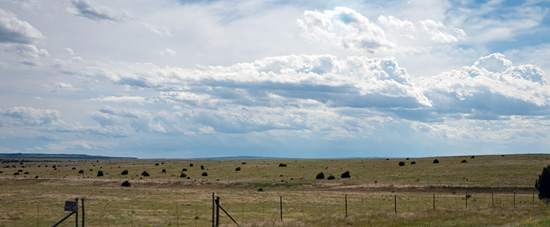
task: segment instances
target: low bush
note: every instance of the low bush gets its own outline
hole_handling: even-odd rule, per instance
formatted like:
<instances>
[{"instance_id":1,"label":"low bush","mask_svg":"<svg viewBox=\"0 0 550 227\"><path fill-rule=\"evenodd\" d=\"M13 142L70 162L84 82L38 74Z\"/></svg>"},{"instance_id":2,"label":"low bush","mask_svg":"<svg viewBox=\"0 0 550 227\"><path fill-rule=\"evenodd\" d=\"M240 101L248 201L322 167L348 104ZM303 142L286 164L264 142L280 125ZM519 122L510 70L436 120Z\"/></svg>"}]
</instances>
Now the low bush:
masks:
<instances>
[{"instance_id":1,"label":"low bush","mask_svg":"<svg viewBox=\"0 0 550 227\"><path fill-rule=\"evenodd\" d=\"M417 163L414 161L413 161L409 164L414 165Z\"/></svg>"},{"instance_id":2,"label":"low bush","mask_svg":"<svg viewBox=\"0 0 550 227\"><path fill-rule=\"evenodd\" d=\"M128 174L128 170L125 170L121 172L121 175L127 175Z\"/></svg>"},{"instance_id":3,"label":"low bush","mask_svg":"<svg viewBox=\"0 0 550 227\"><path fill-rule=\"evenodd\" d=\"M287 167L287 164L281 163L280 162L279 167Z\"/></svg>"},{"instance_id":4,"label":"low bush","mask_svg":"<svg viewBox=\"0 0 550 227\"><path fill-rule=\"evenodd\" d=\"M187 171L188 169L187 168L183 168L182 171L183 172Z\"/></svg>"},{"instance_id":5,"label":"low bush","mask_svg":"<svg viewBox=\"0 0 550 227\"><path fill-rule=\"evenodd\" d=\"M240 171L241 169L242 168L238 167L234 170L236 171Z\"/></svg>"},{"instance_id":6,"label":"low bush","mask_svg":"<svg viewBox=\"0 0 550 227\"><path fill-rule=\"evenodd\" d=\"M335 176L331 175L326 179L330 180L334 180L335 178Z\"/></svg>"},{"instance_id":7,"label":"low bush","mask_svg":"<svg viewBox=\"0 0 550 227\"><path fill-rule=\"evenodd\" d=\"M162 173L166 173L166 169L162 169L161 173L162 171Z\"/></svg>"},{"instance_id":8,"label":"low bush","mask_svg":"<svg viewBox=\"0 0 550 227\"><path fill-rule=\"evenodd\" d=\"M202 165L200 166L201 170L204 170L205 169L204 165Z\"/></svg>"},{"instance_id":9,"label":"low bush","mask_svg":"<svg viewBox=\"0 0 550 227\"><path fill-rule=\"evenodd\" d=\"M206 172L204 172L200 175L204 176L208 176L208 173Z\"/></svg>"},{"instance_id":10,"label":"low bush","mask_svg":"<svg viewBox=\"0 0 550 227\"><path fill-rule=\"evenodd\" d=\"M101 171L98 171L97 176L99 177L104 176L104 175L103 171L99 170Z\"/></svg>"},{"instance_id":11,"label":"low bush","mask_svg":"<svg viewBox=\"0 0 550 227\"><path fill-rule=\"evenodd\" d=\"M433 162L433 164L438 164L439 162L439 160L438 159L434 159Z\"/></svg>"},{"instance_id":12,"label":"low bush","mask_svg":"<svg viewBox=\"0 0 550 227\"><path fill-rule=\"evenodd\" d=\"M141 174L141 176L147 177L151 175L146 171L143 171Z\"/></svg>"},{"instance_id":13,"label":"low bush","mask_svg":"<svg viewBox=\"0 0 550 227\"><path fill-rule=\"evenodd\" d=\"M188 176L184 173L181 173L180 176L180 178L184 178Z\"/></svg>"},{"instance_id":14,"label":"low bush","mask_svg":"<svg viewBox=\"0 0 550 227\"><path fill-rule=\"evenodd\" d=\"M405 162L404 161L400 161L399 164L399 166L405 166Z\"/></svg>"},{"instance_id":15,"label":"low bush","mask_svg":"<svg viewBox=\"0 0 550 227\"><path fill-rule=\"evenodd\" d=\"M82 174L84 173L84 170L80 169L82 170L78 170L80 171L77 173Z\"/></svg>"},{"instance_id":16,"label":"low bush","mask_svg":"<svg viewBox=\"0 0 550 227\"><path fill-rule=\"evenodd\" d=\"M322 172L321 172L316 175L316 179L325 179L324 173Z\"/></svg>"},{"instance_id":17,"label":"low bush","mask_svg":"<svg viewBox=\"0 0 550 227\"><path fill-rule=\"evenodd\" d=\"M462 160L461 163L467 163L467 160Z\"/></svg>"},{"instance_id":18,"label":"low bush","mask_svg":"<svg viewBox=\"0 0 550 227\"><path fill-rule=\"evenodd\" d=\"M121 185L123 187L130 187L131 185L129 181L128 180L124 181Z\"/></svg>"},{"instance_id":19,"label":"low bush","mask_svg":"<svg viewBox=\"0 0 550 227\"><path fill-rule=\"evenodd\" d=\"M351 176L349 171L344 172L341 176L341 178L350 178Z\"/></svg>"}]
</instances>

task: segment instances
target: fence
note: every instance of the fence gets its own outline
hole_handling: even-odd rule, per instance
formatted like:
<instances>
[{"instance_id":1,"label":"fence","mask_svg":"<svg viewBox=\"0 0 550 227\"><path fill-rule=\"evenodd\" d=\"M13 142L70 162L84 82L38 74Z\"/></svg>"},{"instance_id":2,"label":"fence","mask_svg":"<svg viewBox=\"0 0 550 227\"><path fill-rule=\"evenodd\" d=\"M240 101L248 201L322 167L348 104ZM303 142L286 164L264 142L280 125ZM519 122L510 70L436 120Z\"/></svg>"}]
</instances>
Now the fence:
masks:
<instances>
[{"instance_id":1,"label":"fence","mask_svg":"<svg viewBox=\"0 0 550 227\"><path fill-rule=\"evenodd\" d=\"M222 208L240 224L284 221L286 222L317 223L325 220L351 218L356 220L367 219L382 215L390 217L394 214L424 214L433 211L466 212L482 212L499 209L523 209L542 206L534 193L474 193L428 192L350 192L326 191L268 191L264 192L236 191L222 191L215 194L221 198ZM140 194L115 198L108 196L96 195L86 198L86 226L212 226L213 215L212 194L201 191L181 192L162 190L155 192L139 191ZM51 226L67 213L63 211L64 199L43 197L32 201L23 200L6 203L6 198L0 199L1 207L0 213L6 211L7 217L0 219L0 226ZM236 226L234 222L222 212L219 216L219 225ZM74 221L69 219L62 226L74 226Z\"/></svg>"}]
</instances>

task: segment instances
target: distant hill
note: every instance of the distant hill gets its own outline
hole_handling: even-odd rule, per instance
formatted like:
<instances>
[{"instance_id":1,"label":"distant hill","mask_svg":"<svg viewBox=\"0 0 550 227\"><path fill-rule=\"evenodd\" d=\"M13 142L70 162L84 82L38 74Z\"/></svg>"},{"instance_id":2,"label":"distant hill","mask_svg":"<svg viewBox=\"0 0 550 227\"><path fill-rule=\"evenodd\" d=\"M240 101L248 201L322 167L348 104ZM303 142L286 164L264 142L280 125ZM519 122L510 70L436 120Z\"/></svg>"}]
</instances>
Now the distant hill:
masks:
<instances>
[{"instance_id":1,"label":"distant hill","mask_svg":"<svg viewBox=\"0 0 550 227\"><path fill-rule=\"evenodd\" d=\"M100 156L81 154L52 154L32 153L0 153L0 159L138 159L134 157L118 157Z\"/></svg>"}]
</instances>

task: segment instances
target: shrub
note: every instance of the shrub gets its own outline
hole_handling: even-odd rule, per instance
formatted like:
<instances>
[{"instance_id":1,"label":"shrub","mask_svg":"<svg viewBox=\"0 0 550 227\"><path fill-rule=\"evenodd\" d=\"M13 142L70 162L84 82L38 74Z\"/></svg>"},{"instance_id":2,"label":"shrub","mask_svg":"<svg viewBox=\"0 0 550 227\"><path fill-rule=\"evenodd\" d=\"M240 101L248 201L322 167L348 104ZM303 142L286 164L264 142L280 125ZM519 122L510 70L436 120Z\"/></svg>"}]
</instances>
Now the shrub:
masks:
<instances>
[{"instance_id":1,"label":"shrub","mask_svg":"<svg viewBox=\"0 0 550 227\"><path fill-rule=\"evenodd\" d=\"M234 170L236 171L240 171L241 169L242 168L238 167Z\"/></svg>"},{"instance_id":2,"label":"shrub","mask_svg":"<svg viewBox=\"0 0 550 227\"><path fill-rule=\"evenodd\" d=\"M130 187L131 185L129 181L128 180L124 181L121 185L123 187Z\"/></svg>"},{"instance_id":3,"label":"shrub","mask_svg":"<svg viewBox=\"0 0 550 227\"><path fill-rule=\"evenodd\" d=\"M535 187L539 192L538 197L538 198L546 203L550 203L550 165L547 165L549 166L543 168L542 173L538 176L540 177L536 180Z\"/></svg>"},{"instance_id":4,"label":"shrub","mask_svg":"<svg viewBox=\"0 0 550 227\"><path fill-rule=\"evenodd\" d=\"M181 173L180 176L180 178L184 178L188 176L184 173Z\"/></svg>"},{"instance_id":5,"label":"shrub","mask_svg":"<svg viewBox=\"0 0 550 227\"><path fill-rule=\"evenodd\" d=\"M204 165L202 165L200 166L201 170L204 170L205 169Z\"/></svg>"},{"instance_id":6,"label":"shrub","mask_svg":"<svg viewBox=\"0 0 550 227\"><path fill-rule=\"evenodd\" d=\"M161 173L162 171L162 173L166 173L166 169L162 169Z\"/></svg>"},{"instance_id":7,"label":"shrub","mask_svg":"<svg viewBox=\"0 0 550 227\"><path fill-rule=\"evenodd\" d=\"M245 162L240 163L244 165L247 163Z\"/></svg>"},{"instance_id":8,"label":"shrub","mask_svg":"<svg viewBox=\"0 0 550 227\"><path fill-rule=\"evenodd\" d=\"M187 168L183 168L182 171L183 172L187 171Z\"/></svg>"},{"instance_id":9,"label":"shrub","mask_svg":"<svg viewBox=\"0 0 550 227\"><path fill-rule=\"evenodd\" d=\"M73 167L72 170L76 170L76 167Z\"/></svg>"},{"instance_id":10,"label":"shrub","mask_svg":"<svg viewBox=\"0 0 550 227\"><path fill-rule=\"evenodd\" d=\"M400 161L399 164L399 166L405 166L405 162L404 161Z\"/></svg>"},{"instance_id":11,"label":"shrub","mask_svg":"<svg viewBox=\"0 0 550 227\"><path fill-rule=\"evenodd\" d=\"M99 170L101 171L98 171L97 176L99 177L104 176L104 175L103 171Z\"/></svg>"},{"instance_id":12,"label":"shrub","mask_svg":"<svg viewBox=\"0 0 550 227\"><path fill-rule=\"evenodd\" d=\"M188 166L193 167L193 163L189 163L191 164Z\"/></svg>"},{"instance_id":13,"label":"shrub","mask_svg":"<svg viewBox=\"0 0 550 227\"><path fill-rule=\"evenodd\" d=\"M84 170L80 169L82 170L78 170L80 171L77 173L82 174L84 173Z\"/></svg>"},{"instance_id":14,"label":"shrub","mask_svg":"<svg viewBox=\"0 0 550 227\"><path fill-rule=\"evenodd\" d=\"M151 175L146 171L143 171L141 174L141 176L144 176L147 177Z\"/></svg>"},{"instance_id":15,"label":"shrub","mask_svg":"<svg viewBox=\"0 0 550 227\"><path fill-rule=\"evenodd\" d=\"M409 164L414 165L417 163L414 161L413 161Z\"/></svg>"},{"instance_id":16,"label":"shrub","mask_svg":"<svg viewBox=\"0 0 550 227\"><path fill-rule=\"evenodd\" d=\"M127 175L128 174L128 170L125 170L121 172L121 175Z\"/></svg>"},{"instance_id":17,"label":"shrub","mask_svg":"<svg viewBox=\"0 0 550 227\"><path fill-rule=\"evenodd\" d=\"M25 175L30 173L28 172L24 172Z\"/></svg>"},{"instance_id":18,"label":"shrub","mask_svg":"<svg viewBox=\"0 0 550 227\"><path fill-rule=\"evenodd\" d=\"M16 172L13 174L14 176L19 175L19 172Z\"/></svg>"},{"instance_id":19,"label":"shrub","mask_svg":"<svg viewBox=\"0 0 550 227\"><path fill-rule=\"evenodd\" d=\"M461 163L467 163L467 160L462 160Z\"/></svg>"},{"instance_id":20,"label":"shrub","mask_svg":"<svg viewBox=\"0 0 550 227\"><path fill-rule=\"evenodd\" d=\"M332 175L331 175L326 179L330 180L334 180L336 178Z\"/></svg>"},{"instance_id":21,"label":"shrub","mask_svg":"<svg viewBox=\"0 0 550 227\"><path fill-rule=\"evenodd\" d=\"M155 166L159 166L159 163L156 163Z\"/></svg>"},{"instance_id":22,"label":"shrub","mask_svg":"<svg viewBox=\"0 0 550 227\"><path fill-rule=\"evenodd\" d=\"M471 159L474 159L475 157L476 156L471 156Z\"/></svg>"},{"instance_id":23,"label":"shrub","mask_svg":"<svg viewBox=\"0 0 550 227\"><path fill-rule=\"evenodd\" d=\"M281 163L280 162L279 167L287 167L287 164Z\"/></svg>"},{"instance_id":24,"label":"shrub","mask_svg":"<svg viewBox=\"0 0 550 227\"><path fill-rule=\"evenodd\" d=\"M202 175L203 176L208 176L207 172L203 172Z\"/></svg>"},{"instance_id":25,"label":"shrub","mask_svg":"<svg viewBox=\"0 0 550 227\"><path fill-rule=\"evenodd\" d=\"M261 192L265 191L262 189L264 188L260 188L256 191Z\"/></svg>"},{"instance_id":26,"label":"shrub","mask_svg":"<svg viewBox=\"0 0 550 227\"><path fill-rule=\"evenodd\" d=\"M325 179L324 173L322 172L321 172L316 175L316 179Z\"/></svg>"},{"instance_id":27,"label":"shrub","mask_svg":"<svg viewBox=\"0 0 550 227\"><path fill-rule=\"evenodd\" d=\"M341 176L341 178L350 178L351 176L349 171L344 172Z\"/></svg>"},{"instance_id":28,"label":"shrub","mask_svg":"<svg viewBox=\"0 0 550 227\"><path fill-rule=\"evenodd\" d=\"M439 162L439 160L438 159L434 159L433 164L438 164Z\"/></svg>"}]
</instances>

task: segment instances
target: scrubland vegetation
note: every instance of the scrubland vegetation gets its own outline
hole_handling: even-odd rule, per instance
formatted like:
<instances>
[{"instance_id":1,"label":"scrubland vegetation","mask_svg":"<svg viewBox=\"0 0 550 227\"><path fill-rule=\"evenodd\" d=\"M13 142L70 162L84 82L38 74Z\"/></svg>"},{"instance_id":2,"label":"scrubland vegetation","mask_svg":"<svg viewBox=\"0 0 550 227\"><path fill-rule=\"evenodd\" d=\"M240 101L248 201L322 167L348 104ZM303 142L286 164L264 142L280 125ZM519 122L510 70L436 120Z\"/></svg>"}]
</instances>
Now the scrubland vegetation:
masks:
<instances>
[{"instance_id":1,"label":"scrubland vegetation","mask_svg":"<svg viewBox=\"0 0 550 227\"><path fill-rule=\"evenodd\" d=\"M352 159L292 160L261 159L205 160L136 160L120 159L98 160L14 160L2 159L0 178L0 226L51 226L68 213L63 210L64 201L85 198L86 212L86 226L207 226L211 223L212 193L216 193L225 209L243 226L386 226L390 225L431 226L489 226L498 225L525 226L545 226L550 223L550 209L538 199L535 184L543 168L550 164L550 155L533 155L475 156L397 159ZM231 220L223 215L220 220L222 225L233 226ZM279 198L283 198L283 222L280 221ZM61 226L74 226L74 218L70 218ZM345 218L345 195L347 195L348 214Z\"/></svg>"}]
</instances>

